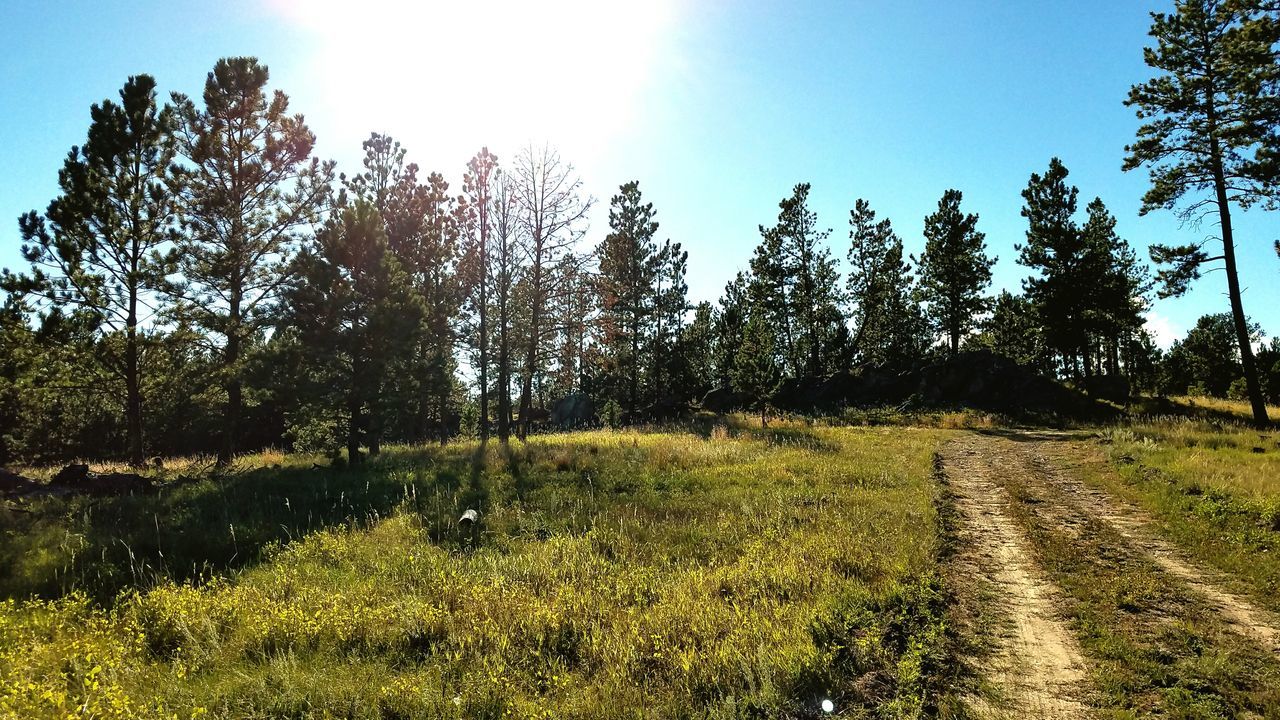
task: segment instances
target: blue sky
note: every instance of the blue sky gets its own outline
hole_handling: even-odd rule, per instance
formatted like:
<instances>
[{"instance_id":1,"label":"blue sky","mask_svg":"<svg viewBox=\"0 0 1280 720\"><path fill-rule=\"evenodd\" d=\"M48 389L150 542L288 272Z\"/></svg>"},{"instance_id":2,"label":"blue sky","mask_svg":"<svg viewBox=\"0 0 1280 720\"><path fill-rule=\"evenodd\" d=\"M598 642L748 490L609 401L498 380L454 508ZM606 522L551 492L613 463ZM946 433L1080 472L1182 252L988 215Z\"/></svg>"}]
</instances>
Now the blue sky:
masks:
<instances>
[{"instance_id":1,"label":"blue sky","mask_svg":"<svg viewBox=\"0 0 1280 720\"><path fill-rule=\"evenodd\" d=\"M271 67L272 86L286 91L318 135L317 152L349 171L358 167L361 141L374 129L402 139L414 161L458 183L465 161L484 143L504 159L528 141L553 143L576 165L599 204L586 240L595 243L606 232L604 207L619 184L635 178L657 209L662 233L689 249L689 284L694 300L713 299L758 243L757 225L773 221L777 203L798 182L811 182L813 203L837 256L844 258L849 210L860 196L894 224L912 252L921 248L923 220L946 188L960 188L998 260L995 285L1016 290L1028 270L1016 264L1013 245L1024 237L1020 189L1056 155L1067 164L1084 203L1100 195L1118 217L1120 233L1143 252L1151 242L1185 242L1211 234L1215 227L1183 228L1170 213L1137 216L1146 173L1121 173L1123 150L1138 122L1122 102L1130 85L1150 75L1141 60L1151 11L1168 5L1150 0L1004 1L686 2L667 0L619 5L584 0L436 2L285 0L191 3L136 0L129 2L7 2L0 11L0 227L0 266L20 267L16 216L50 201L63 155L84 137L90 105L116 93L128 74L152 73L163 89L199 94L206 73L221 55L254 54ZM1280 262L1271 245L1280 234L1280 214L1252 211L1237 217L1246 311L1271 334L1280 334ZM1186 331L1200 314L1227 310L1222 273L1211 273L1184 299L1157 301L1150 324L1164 343Z\"/></svg>"}]
</instances>

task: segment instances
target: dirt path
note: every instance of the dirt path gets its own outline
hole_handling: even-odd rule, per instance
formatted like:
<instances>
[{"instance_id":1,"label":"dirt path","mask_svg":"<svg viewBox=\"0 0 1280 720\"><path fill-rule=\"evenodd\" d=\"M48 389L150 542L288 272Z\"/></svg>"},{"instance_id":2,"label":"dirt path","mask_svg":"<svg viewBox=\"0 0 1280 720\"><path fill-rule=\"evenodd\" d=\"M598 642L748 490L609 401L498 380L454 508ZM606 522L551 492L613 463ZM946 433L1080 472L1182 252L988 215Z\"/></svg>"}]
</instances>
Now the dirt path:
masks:
<instances>
[{"instance_id":1,"label":"dirt path","mask_svg":"<svg viewBox=\"0 0 1280 720\"><path fill-rule=\"evenodd\" d=\"M1041 477L1063 496L1071 498L1078 509L1109 526L1133 548L1141 552L1165 572L1179 579L1204 599L1235 632L1251 638L1273 652L1280 653L1280 622L1268 612L1259 608L1243 597L1227 589L1220 573L1198 566L1176 547L1155 535L1151 518L1143 511L1104 492L1087 486L1071 472L1072 466L1089 461L1105 463L1104 459L1087 457L1069 441L1050 434L1037 433L1034 442L1011 443L1038 472Z\"/></svg>"},{"instance_id":2,"label":"dirt path","mask_svg":"<svg viewBox=\"0 0 1280 720\"><path fill-rule=\"evenodd\" d=\"M1020 525L1009 512L1010 497L1003 485L1012 480L1036 498L1037 515L1064 532L1072 533L1089 521L1100 521L1125 543L1122 552L1149 559L1156 567L1206 601L1228 627L1273 652L1280 652L1280 621L1231 590L1220 575L1200 567L1177 548L1156 536L1150 517L1137 508L1084 484L1077 475L1084 463L1107 463L1098 453L1066 433L1031 431L965 435L948 444L942 451L943 467L954 495L959 516L957 566L962 577L986 578L997 615L1006 619L1007 631L994 633L992 661L980 671L1012 709L1012 717L1084 717L1085 664L1072 635L1056 612L1059 590L1038 571L1033 551ZM998 712L977 700L974 709L989 715Z\"/></svg>"},{"instance_id":3,"label":"dirt path","mask_svg":"<svg viewBox=\"0 0 1280 720\"><path fill-rule=\"evenodd\" d=\"M1008 494L999 486L997 473L1007 470L1001 452L993 452L990 441L979 436L967 436L949 444L941 454L960 517L957 565L962 577L984 578L991 586L985 594L994 599L998 616L1007 621L994 637L995 646L986 681L994 686L1008 717L1079 718L1089 714L1080 700L1084 675L1084 663L1074 639L1055 611L1057 589L1041 577L1034 564L1030 547L1007 510ZM1001 711L976 698L974 709L987 716L1001 716Z\"/></svg>"}]
</instances>

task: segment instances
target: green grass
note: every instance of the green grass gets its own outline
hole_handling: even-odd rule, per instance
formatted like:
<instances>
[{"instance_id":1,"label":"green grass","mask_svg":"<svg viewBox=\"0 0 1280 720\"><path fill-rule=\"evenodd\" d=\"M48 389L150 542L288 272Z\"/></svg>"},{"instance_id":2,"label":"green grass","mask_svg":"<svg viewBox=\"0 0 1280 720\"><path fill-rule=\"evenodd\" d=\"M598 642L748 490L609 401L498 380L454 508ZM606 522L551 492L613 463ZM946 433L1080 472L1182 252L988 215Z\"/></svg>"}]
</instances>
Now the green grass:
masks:
<instances>
[{"instance_id":1,"label":"green grass","mask_svg":"<svg viewBox=\"0 0 1280 720\"><path fill-rule=\"evenodd\" d=\"M1253 595L1259 603L1279 611L1280 573L1280 432L1255 430L1244 423L1177 417L1146 418L1127 426L1107 429L1101 433L1112 472L1090 471L1086 479L1143 507L1158 520L1162 532L1201 562L1230 574L1241 589Z\"/></svg>"},{"instance_id":2,"label":"green grass","mask_svg":"<svg viewBox=\"0 0 1280 720\"><path fill-rule=\"evenodd\" d=\"M780 424L767 430L719 428L709 434L597 432L541 437L509 451L499 447L394 448L365 469L312 469L310 458L251 458L236 475L210 477L152 497L45 502L6 521L1 575L7 595L23 598L0 606L0 717L189 717L205 712L216 717L560 718L817 717L821 699L833 699L839 717L916 717L950 709L953 646L938 561L944 550L941 487L931 479L931 459L946 431L903 428L839 429ZM468 506L482 510L477 533L461 533L456 518Z\"/></svg>"},{"instance_id":3,"label":"green grass","mask_svg":"<svg viewBox=\"0 0 1280 720\"><path fill-rule=\"evenodd\" d=\"M1054 509L1069 505L1069 498L1046 496L1047 488L1030 487L1013 475L1002 479L1012 498L1011 512L1026 529L1043 569L1064 594L1064 610L1087 658L1091 683L1096 693L1091 701L1108 717L1123 719L1154 716L1215 719L1250 717L1277 717L1280 712L1280 667L1268 651L1230 629L1206 602L1169 577L1101 520L1080 514L1070 525L1054 515Z\"/></svg>"}]
</instances>

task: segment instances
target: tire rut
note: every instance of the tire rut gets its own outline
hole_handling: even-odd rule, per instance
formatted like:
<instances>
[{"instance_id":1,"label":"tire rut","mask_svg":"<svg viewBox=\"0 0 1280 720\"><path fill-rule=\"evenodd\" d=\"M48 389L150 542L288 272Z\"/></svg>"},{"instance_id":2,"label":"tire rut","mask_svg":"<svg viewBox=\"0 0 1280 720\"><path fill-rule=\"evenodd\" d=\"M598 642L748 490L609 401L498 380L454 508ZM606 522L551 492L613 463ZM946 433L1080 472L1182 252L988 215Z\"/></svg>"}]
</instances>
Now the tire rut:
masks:
<instances>
[{"instance_id":1,"label":"tire rut","mask_svg":"<svg viewBox=\"0 0 1280 720\"><path fill-rule=\"evenodd\" d=\"M995 686L1003 702L1013 707L997 709L976 697L971 704L984 715L1049 718L1079 718L1092 714L1081 700L1085 679L1084 662L1077 643L1056 611L1060 591L1040 573L1035 564L1032 547L1008 511L1009 497L998 481L999 473L1008 471L1003 453L994 452L988 439L973 435L952 441L942 450L942 461L961 521L957 530L960 548L954 560L962 577L983 578L990 584L999 615L1008 621L994 639L994 652L988 667L982 671L986 682Z\"/></svg>"},{"instance_id":2,"label":"tire rut","mask_svg":"<svg viewBox=\"0 0 1280 720\"><path fill-rule=\"evenodd\" d=\"M1013 452L1020 454L1037 472L1033 475L1042 479L1056 495L1075 507L1075 511L1102 522L1128 543L1128 548L1139 551L1164 572L1181 581L1210 605L1228 627L1238 634L1250 638L1271 652L1280 654L1280 621L1239 594L1227 589L1224 577L1220 573L1200 567L1173 545L1155 536L1154 521L1144 511L1105 492L1088 486L1067 470L1087 459L1081 458L1082 450L1063 438L1046 438L1030 442L1011 442Z\"/></svg>"}]
</instances>

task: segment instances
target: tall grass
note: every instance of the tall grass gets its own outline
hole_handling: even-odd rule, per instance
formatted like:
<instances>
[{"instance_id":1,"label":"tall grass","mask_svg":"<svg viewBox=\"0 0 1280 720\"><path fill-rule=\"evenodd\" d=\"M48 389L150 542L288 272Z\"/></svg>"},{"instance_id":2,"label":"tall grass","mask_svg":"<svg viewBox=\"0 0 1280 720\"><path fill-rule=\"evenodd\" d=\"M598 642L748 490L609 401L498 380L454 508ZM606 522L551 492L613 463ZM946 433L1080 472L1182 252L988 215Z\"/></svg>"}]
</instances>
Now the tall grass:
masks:
<instances>
[{"instance_id":1,"label":"tall grass","mask_svg":"<svg viewBox=\"0 0 1280 720\"><path fill-rule=\"evenodd\" d=\"M8 587L36 587L51 599L14 601L0 607L0 709L21 717L63 717L92 707L95 717L188 716L204 712L223 717L814 717L823 699L832 699L841 716L913 717L932 712L945 699L948 641L937 564L941 543L929 465L942 432L906 428L837 429L782 422L765 430L738 423L702 433L604 432L538 437L521 447L393 448L369 468L331 472L288 458L220 480L211 478L159 497L122 499L101 507L42 508L38 540L18 541L24 555L8 567ZM151 513L177 512L173 524L152 528L145 575L119 584L125 591L101 607L74 589L105 590L102 573L121 579L108 552L110 532L99 515L83 523L75 513L108 513L126 522L113 531L141 545ZM52 586L42 579L61 557L52 540L55 527L68 534L89 528L73 566ZM460 528L457 517L468 507L481 511L478 528Z\"/></svg>"}]
</instances>

